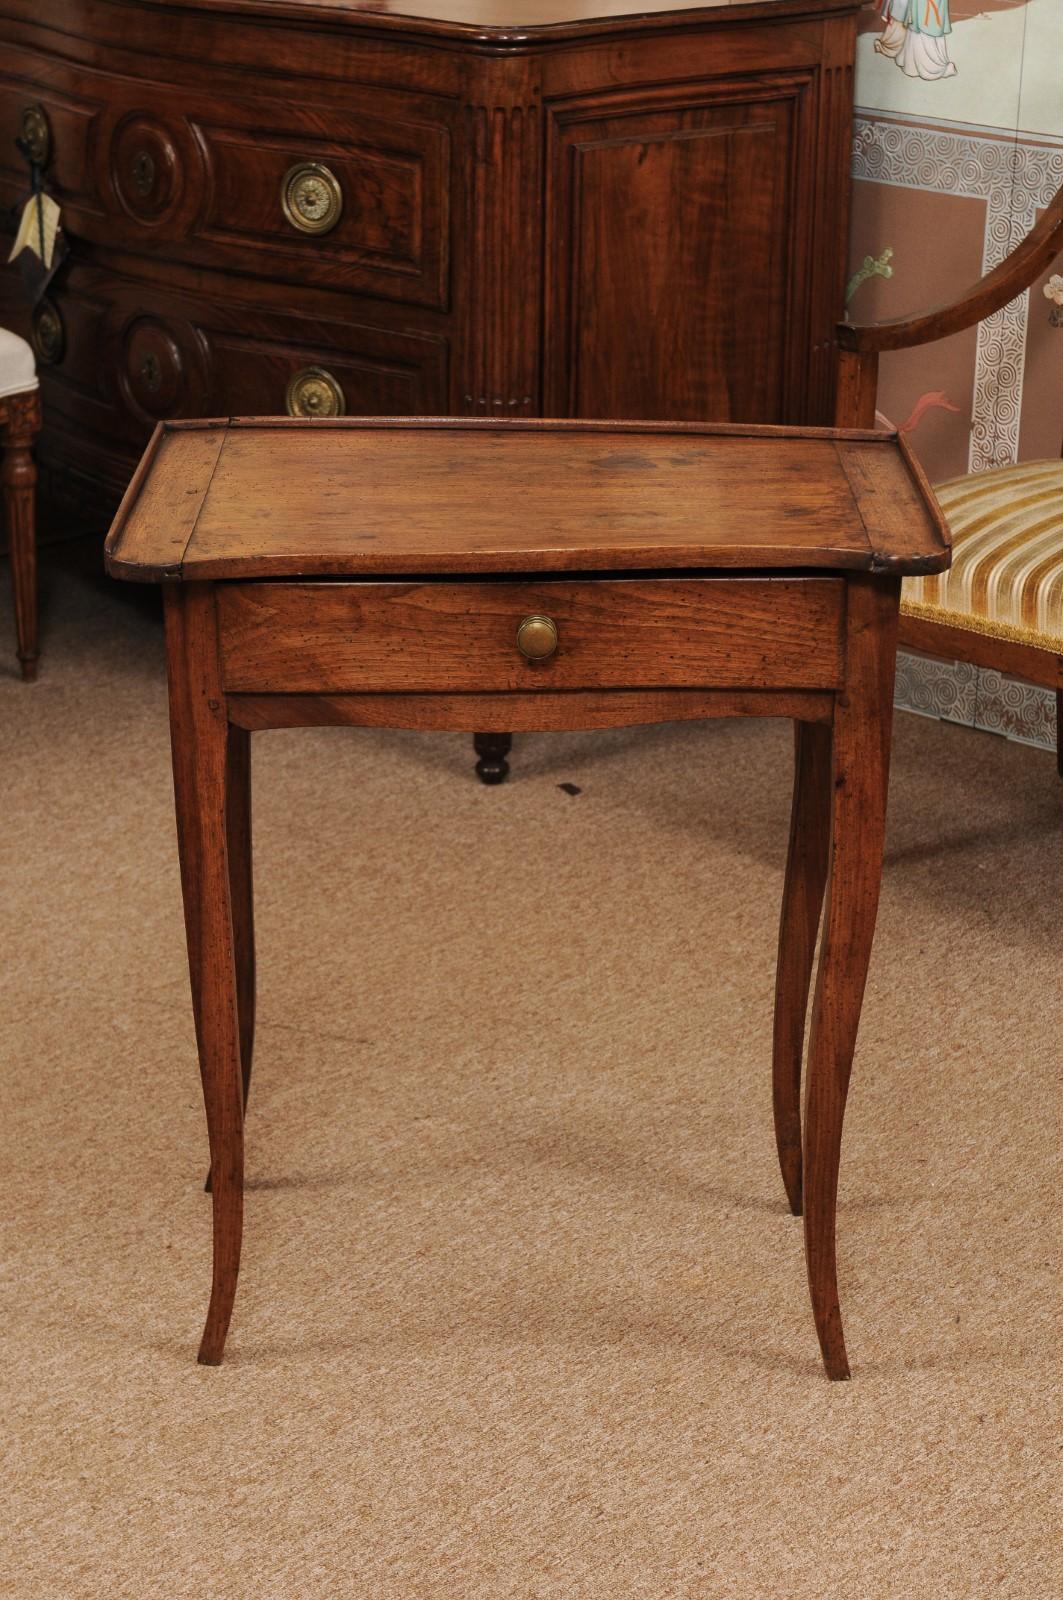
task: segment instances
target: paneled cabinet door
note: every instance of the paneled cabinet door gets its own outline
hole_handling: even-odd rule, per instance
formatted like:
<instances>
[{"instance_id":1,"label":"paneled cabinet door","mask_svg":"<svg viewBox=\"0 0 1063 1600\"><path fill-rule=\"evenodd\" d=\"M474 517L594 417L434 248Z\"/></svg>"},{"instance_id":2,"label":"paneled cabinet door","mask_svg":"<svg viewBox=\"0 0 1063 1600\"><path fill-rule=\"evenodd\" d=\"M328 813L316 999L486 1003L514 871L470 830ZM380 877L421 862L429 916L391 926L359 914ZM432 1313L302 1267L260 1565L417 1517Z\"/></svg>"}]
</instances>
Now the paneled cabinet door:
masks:
<instances>
[{"instance_id":1,"label":"paneled cabinet door","mask_svg":"<svg viewBox=\"0 0 1063 1600\"><path fill-rule=\"evenodd\" d=\"M802 203L810 209L814 149L808 133L811 78L804 73L746 81L650 91L637 96L597 95L556 108L548 127L546 415L757 422L796 421L804 411L798 360L808 344L808 310L799 263ZM804 177L794 153L803 145L807 170Z\"/></svg>"}]
</instances>

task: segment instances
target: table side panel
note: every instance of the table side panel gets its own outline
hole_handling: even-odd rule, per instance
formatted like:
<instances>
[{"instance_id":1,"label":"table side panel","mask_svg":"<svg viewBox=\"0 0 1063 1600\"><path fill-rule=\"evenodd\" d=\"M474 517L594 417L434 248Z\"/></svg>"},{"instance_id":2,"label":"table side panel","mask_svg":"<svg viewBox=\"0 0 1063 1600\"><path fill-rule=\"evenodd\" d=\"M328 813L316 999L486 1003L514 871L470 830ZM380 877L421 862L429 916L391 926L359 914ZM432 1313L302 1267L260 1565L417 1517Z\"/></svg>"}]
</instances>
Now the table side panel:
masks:
<instances>
[{"instance_id":1,"label":"table side panel","mask_svg":"<svg viewBox=\"0 0 1063 1600\"><path fill-rule=\"evenodd\" d=\"M141 581L155 581L162 577L179 575L184 554L228 434L223 427L175 432L160 428L154 434L116 514L105 544L106 565L111 575Z\"/></svg>"},{"instance_id":2,"label":"table side panel","mask_svg":"<svg viewBox=\"0 0 1063 1600\"><path fill-rule=\"evenodd\" d=\"M950 540L948 528L925 474L902 439L898 451L885 451L877 443L858 440L840 440L835 447L866 530L875 570L906 572L937 572L947 565Z\"/></svg>"},{"instance_id":3,"label":"table side panel","mask_svg":"<svg viewBox=\"0 0 1063 1600\"><path fill-rule=\"evenodd\" d=\"M742 578L607 580L535 583L255 583L219 585L217 592L224 685L228 693L333 694L368 692L538 692L626 688L787 688L828 691L841 685L844 665L845 582L841 578ZM529 663L516 648L516 631L524 616L544 612L556 622L559 640L555 654L545 661Z\"/></svg>"}]
</instances>

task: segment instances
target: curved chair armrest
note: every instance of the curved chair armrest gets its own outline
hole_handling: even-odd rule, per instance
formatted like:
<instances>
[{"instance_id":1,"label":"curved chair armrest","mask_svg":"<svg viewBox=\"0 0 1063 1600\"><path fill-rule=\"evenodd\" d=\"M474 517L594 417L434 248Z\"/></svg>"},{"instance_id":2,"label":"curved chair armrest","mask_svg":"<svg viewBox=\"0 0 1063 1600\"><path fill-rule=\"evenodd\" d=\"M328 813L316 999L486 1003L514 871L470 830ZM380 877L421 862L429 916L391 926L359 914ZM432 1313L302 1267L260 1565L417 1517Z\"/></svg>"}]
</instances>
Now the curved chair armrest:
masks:
<instances>
[{"instance_id":1,"label":"curved chair armrest","mask_svg":"<svg viewBox=\"0 0 1063 1600\"><path fill-rule=\"evenodd\" d=\"M837 325L837 340L844 351L866 354L909 348L931 342L967 329L1004 307L1029 287L1063 248L1063 192L1061 188L1035 227L1016 249L1000 264L956 300L920 315L863 326L844 323Z\"/></svg>"}]
</instances>

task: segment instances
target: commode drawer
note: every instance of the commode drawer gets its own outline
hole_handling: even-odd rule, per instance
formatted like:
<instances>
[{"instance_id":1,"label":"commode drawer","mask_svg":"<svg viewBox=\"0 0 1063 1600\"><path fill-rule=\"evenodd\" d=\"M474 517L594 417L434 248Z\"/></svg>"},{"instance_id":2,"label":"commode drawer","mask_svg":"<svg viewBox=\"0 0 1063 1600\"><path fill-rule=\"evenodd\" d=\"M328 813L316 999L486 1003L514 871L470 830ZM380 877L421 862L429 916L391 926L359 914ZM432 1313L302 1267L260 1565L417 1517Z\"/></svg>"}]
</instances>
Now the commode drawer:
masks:
<instances>
[{"instance_id":1,"label":"commode drawer","mask_svg":"<svg viewBox=\"0 0 1063 1600\"><path fill-rule=\"evenodd\" d=\"M0 200L12 206L28 192L28 170L13 146L26 117L34 117L69 238L98 246L308 287L313 286L436 311L448 309L451 135L448 109L415 93L360 87L356 111L314 95L313 84L275 77L259 82L255 98L209 91L209 74L195 92L173 82L114 78L85 66L69 69L62 91L49 81L53 69L36 52L15 48L0 87Z\"/></svg>"}]
</instances>

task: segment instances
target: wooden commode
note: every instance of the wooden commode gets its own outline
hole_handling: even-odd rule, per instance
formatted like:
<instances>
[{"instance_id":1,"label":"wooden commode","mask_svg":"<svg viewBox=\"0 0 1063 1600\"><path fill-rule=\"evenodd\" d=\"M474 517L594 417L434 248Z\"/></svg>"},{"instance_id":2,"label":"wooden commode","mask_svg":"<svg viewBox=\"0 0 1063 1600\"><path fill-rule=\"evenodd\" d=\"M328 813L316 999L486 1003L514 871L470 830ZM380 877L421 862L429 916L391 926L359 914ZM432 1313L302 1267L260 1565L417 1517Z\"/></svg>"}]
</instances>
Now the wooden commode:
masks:
<instances>
[{"instance_id":1,"label":"wooden commode","mask_svg":"<svg viewBox=\"0 0 1063 1600\"><path fill-rule=\"evenodd\" d=\"M844 305L857 0L248 0L0 0L0 229L33 188L27 156L60 206L68 257L32 308L15 271L0 275L0 320L35 342L45 400L42 475L45 501L83 526L110 518L157 419L249 413L601 417L818 424L832 421L837 321Z\"/></svg>"},{"instance_id":2,"label":"wooden commode","mask_svg":"<svg viewBox=\"0 0 1063 1600\"><path fill-rule=\"evenodd\" d=\"M842 1121L877 907L883 848L900 576L948 566L947 536L931 494L901 439L886 433L672 424L510 421L241 419L160 426L129 489L106 544L113 576L164 584L175 793L192 990L211 1151L214 1231L214 1281L199 1360L220 1362L235 1297L242 1228L244 1114L254 1033L249 733L276 727L339 725L487 731L577 729L722 716L790 717L796 732L796 779L778 958L773 1071L776 1139L787 1197L803 1222L813 1311L827 1374L848 1377L835 1268L835 1214ZM826 905L801 1110L802 1049L816 938Z\"/></svg>"}]
</instances>

